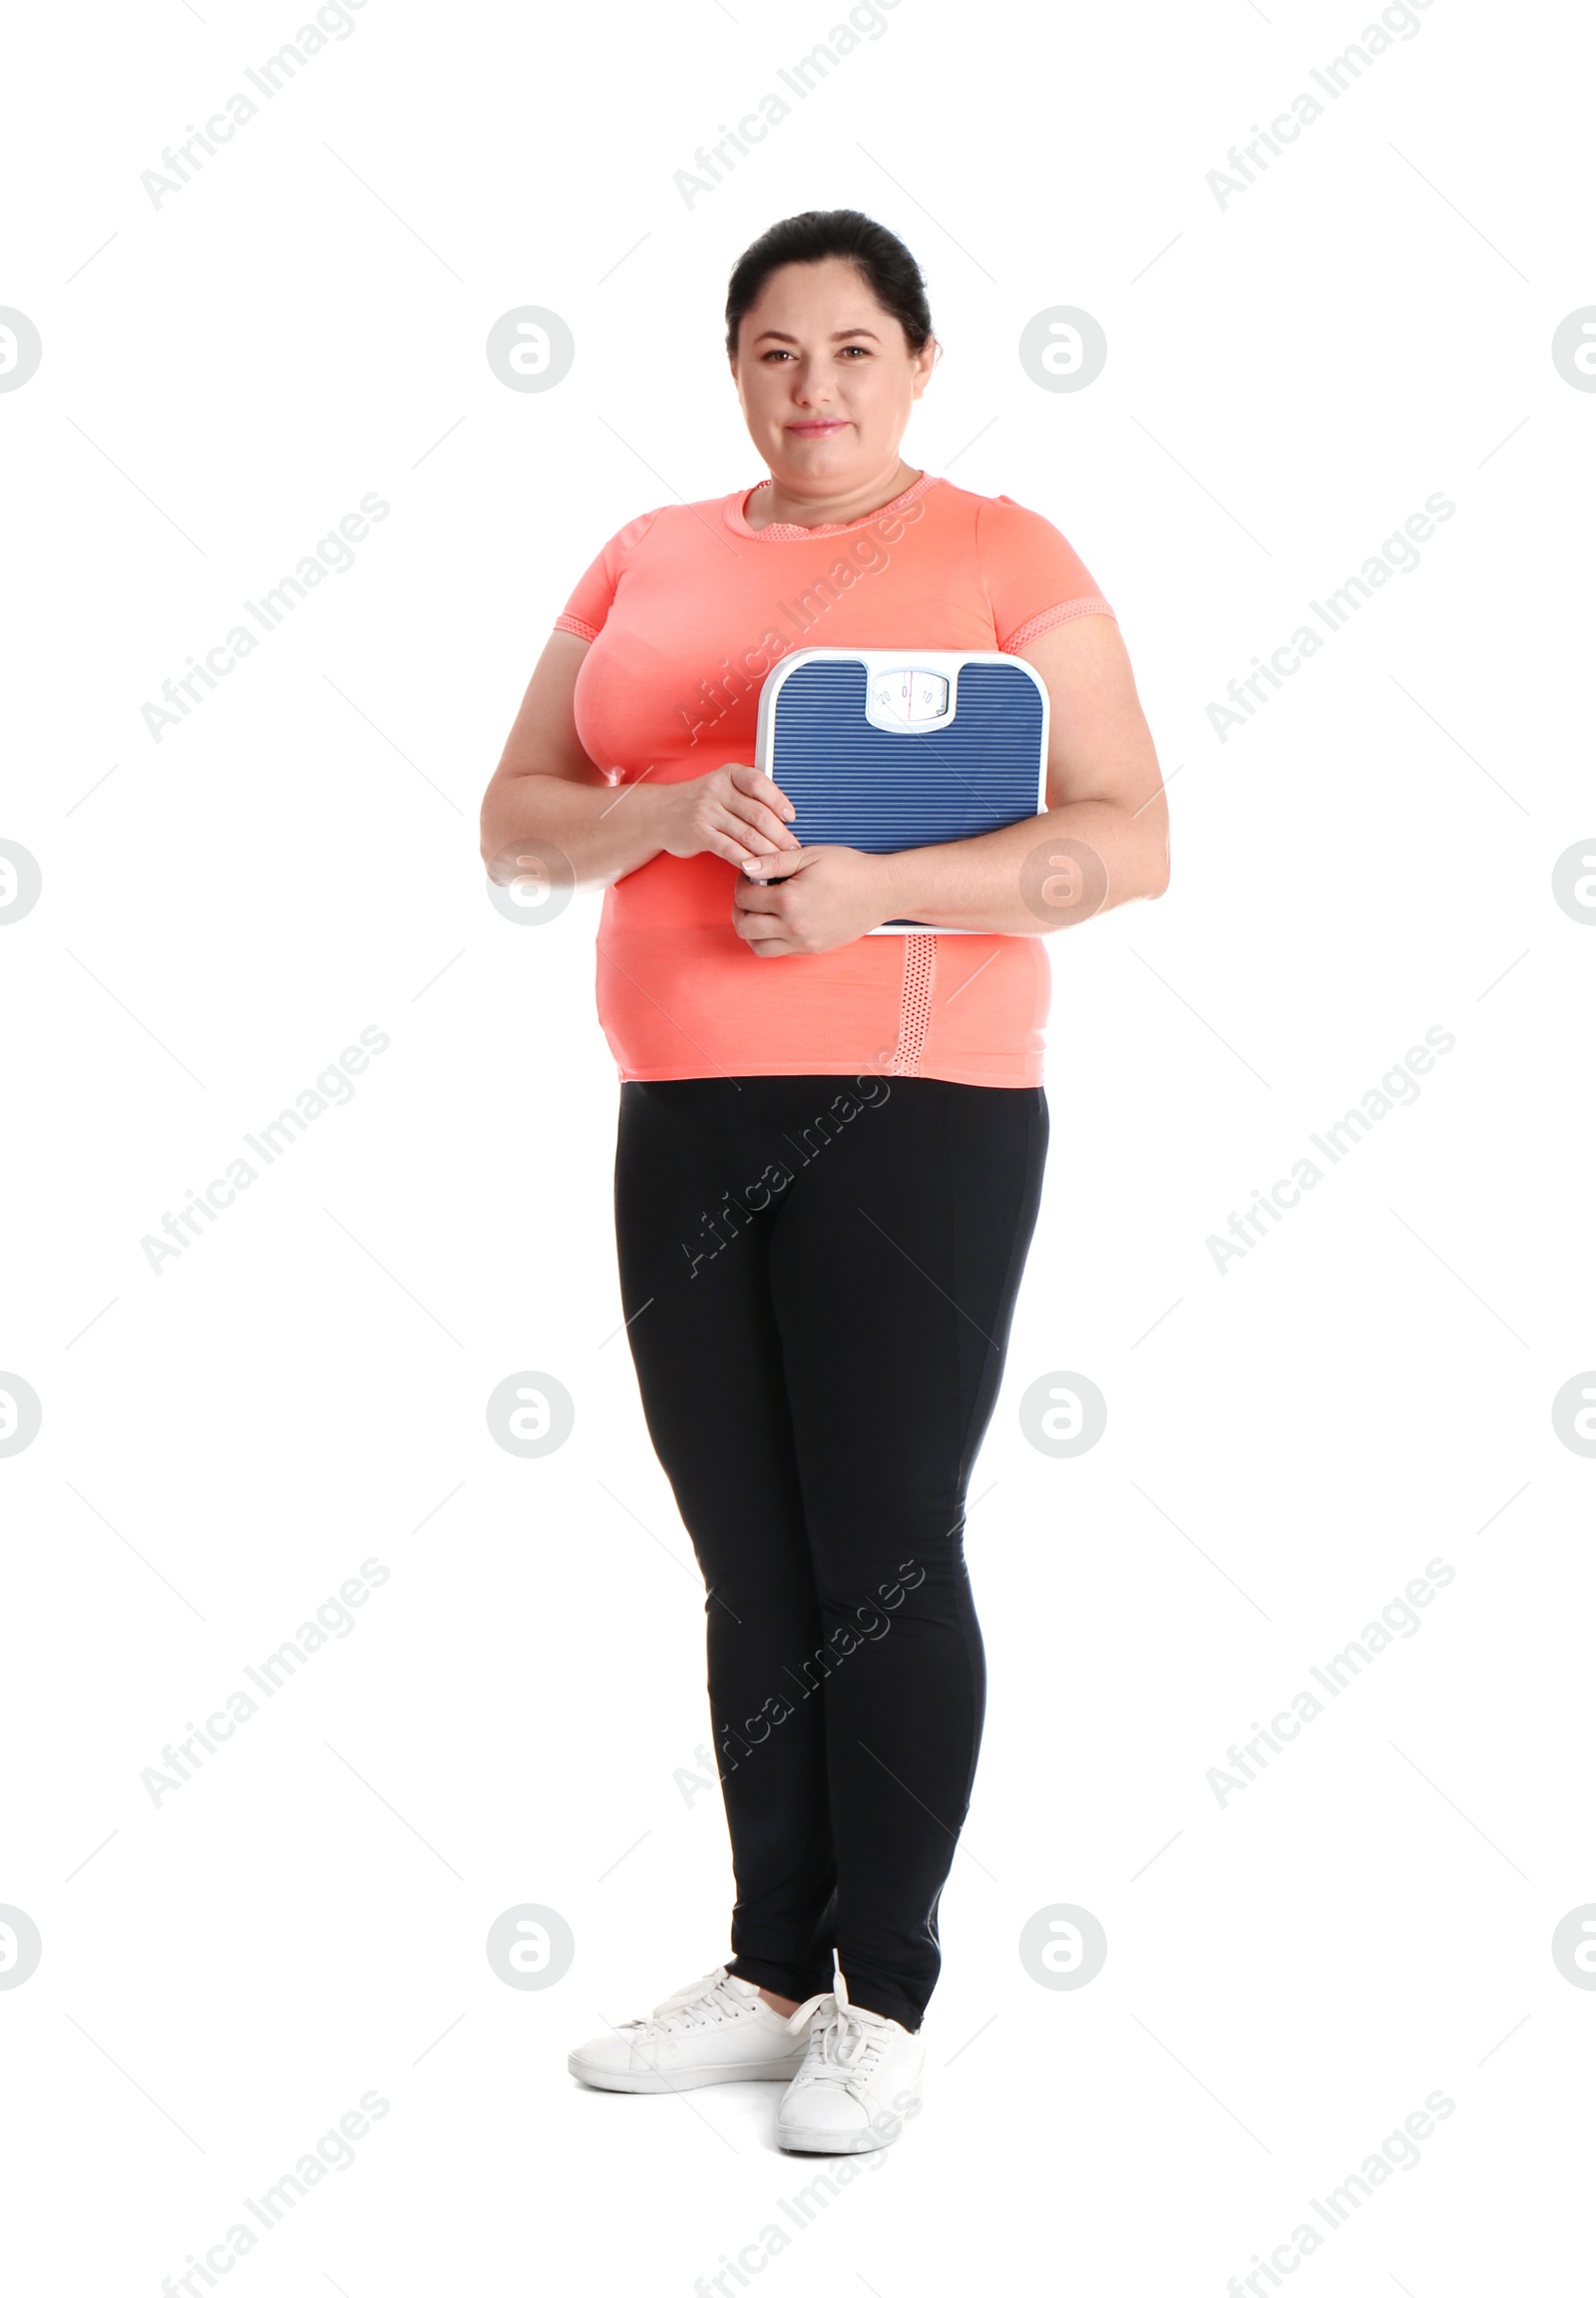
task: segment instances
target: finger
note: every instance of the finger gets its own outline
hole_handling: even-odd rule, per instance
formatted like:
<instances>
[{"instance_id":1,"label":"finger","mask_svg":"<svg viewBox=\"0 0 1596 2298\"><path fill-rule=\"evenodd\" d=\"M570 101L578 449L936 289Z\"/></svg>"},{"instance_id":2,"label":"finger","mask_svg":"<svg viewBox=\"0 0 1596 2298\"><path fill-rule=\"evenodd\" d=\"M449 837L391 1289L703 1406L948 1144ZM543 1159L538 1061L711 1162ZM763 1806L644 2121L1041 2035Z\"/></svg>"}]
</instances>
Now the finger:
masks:
<instances>
[{"instance_id":1,"label":"finger","mask_svg":"<svg viewBox=\"0 0 1596 2298\"><path fill-rule=\"evenodd\" d=\"M723 840L737 851L734 858L738 860L774 861L780 850L773 839L768 838L728 807L717 805L708 815L706 835Z\"/></svg>"},{"instance_id":2,"label":"finger","mask_svg":"<svg viewBox=\"0 0 1596 2298\"><path fill-rule=\"evenodd\" d=\"M783 823L766 808L752 800L744 801L730 795L720 801L717 825L754 852L763 855L799 850L799 842Z\"/></svg>"},{"instance_id":3,"label":"finger","mask_svg":"<svg viewBox=\"0 0 1596 2298\"><path fill-rule=\"evenodd\" d=\"M790 930L785 921L773 911L768 903L746 902L740 899L744 890L739 888L739 898L734 905L734 925L738 933L751 942L789 938Z\"/></svg>"},{"instance_id":4,"label":"finger","mask_svg":"<svg viewBox=\"0 0 1596 2298\"><path fill-rule=\"evenodd\" d=\"M738 789L765 802L784 820L791 820L796 812L792 803L771 778L756 767L738 764L730 767L730 773Z\"/></svg>"},{"instance_id":5,"label":"finger","mask_svg":"<svg viewBox=\"0 0 1596 2298\"><path fill-rule=\"evenodd\" d=\"M755 855L744 845L712 828L704 833L705 843L702 851L712 853L741 870L750 865L762 871L767 862L775 861L776 855Z\"/></svg>"},{"instance_id":6,"label":"finger","mask_svg":"<svg viewBox=\"0 0 1596 2298\"><path fill-rule=\"evenodd\" d=\"M796 848L799 842L779 815L763 803L751 797L744 798L732 792L723 802L728 812L741 822L746 822L768 841L772 850L787 850Z\"/></svg>"},{"instance_id":7,"label":"finger","mask_svg":"<svg viewBox=\"0 0 1596 2298\"><path fill-rule=\"evenodd\" d=\"M794 847L790 849L772 852L760 857L755 875L764 878L786 880L807 864L809 854L815 850Z\"/></svg>"}]
</instances>

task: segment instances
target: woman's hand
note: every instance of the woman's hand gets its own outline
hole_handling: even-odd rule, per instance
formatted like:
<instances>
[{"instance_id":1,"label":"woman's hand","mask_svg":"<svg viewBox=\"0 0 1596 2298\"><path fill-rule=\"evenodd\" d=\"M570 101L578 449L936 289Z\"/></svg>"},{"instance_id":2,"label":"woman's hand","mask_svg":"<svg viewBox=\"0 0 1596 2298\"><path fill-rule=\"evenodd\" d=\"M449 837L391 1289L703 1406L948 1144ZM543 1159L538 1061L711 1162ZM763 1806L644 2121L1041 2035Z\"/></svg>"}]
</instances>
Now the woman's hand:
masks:
<instances>
[{"instance_id":1,"label":"woman's hand","mask_svg":"<svg viewBox=\"0 0 1596 2298\"><path fill-rule=\"evenodd\" d=\"M780 854L750 868L734 894L734 928L756 957L822 953L856 941L895 913L885 865L892 859L844 846L817 846ZM768 878L776 882L765 885L747 883L748 878Z\"/></svg>"},{"instance_id":2,"label":"woman's hand","mask_svg":"<svg viewBox=\"0 0 1596 2298\"><path fill-rule=\"evenodd\" d=\"M799 843L787 826L796 811L774 781L752 765L733 764L681 782L655 785L653 797L661 851L680 859L708 852L739 866L798 849Z\"/></svg>"}]
</instances>

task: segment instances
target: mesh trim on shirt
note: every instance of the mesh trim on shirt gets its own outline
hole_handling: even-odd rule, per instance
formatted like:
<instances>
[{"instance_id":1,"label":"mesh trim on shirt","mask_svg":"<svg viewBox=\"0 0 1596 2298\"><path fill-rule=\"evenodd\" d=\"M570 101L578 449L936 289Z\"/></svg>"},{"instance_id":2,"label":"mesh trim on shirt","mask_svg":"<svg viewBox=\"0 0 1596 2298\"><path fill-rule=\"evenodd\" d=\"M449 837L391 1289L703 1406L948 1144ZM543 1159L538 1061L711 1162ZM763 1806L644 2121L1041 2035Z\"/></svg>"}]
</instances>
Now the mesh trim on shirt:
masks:
<instances>
[{"instance_id":1,"label":"mesh trim on shirt","mask_svg":"<svg viewBox=\"0 0 1596 2298\"><path fill-rule=\"evenodd\" d=\"M933 933L905 935L905 959L898 1042L888 1066L889 1074L908 1076L918 1075L928 1027L936 972L937 937Z\"/></svg>"},{"instance_id":2,"label":"mesh trim on shirt","mask_svg":"<svg viewBox=\"0 0 1596 2298\"><path fill-rule=\"evenodd\" d=\"M1078 616L1093 614L1105 614L1117 620L1114 610L1106 599L1096 594L1089 594L1056 604L1031 617L999 645L999 650L1006 653L1014 653L1043 632Z\"/></svg>"},{"instance_id":3,"label":"mesh trim on shirt","mask_svg":"<svg viewBox=\"0 0 1596 2298\"><path fill-rule=\"evenodd\" d=\"M598 638L598 629L574 614L566 612L557 617L553 625L553 629L569 631L591 641Z\"/></svg>"}]
</instances>

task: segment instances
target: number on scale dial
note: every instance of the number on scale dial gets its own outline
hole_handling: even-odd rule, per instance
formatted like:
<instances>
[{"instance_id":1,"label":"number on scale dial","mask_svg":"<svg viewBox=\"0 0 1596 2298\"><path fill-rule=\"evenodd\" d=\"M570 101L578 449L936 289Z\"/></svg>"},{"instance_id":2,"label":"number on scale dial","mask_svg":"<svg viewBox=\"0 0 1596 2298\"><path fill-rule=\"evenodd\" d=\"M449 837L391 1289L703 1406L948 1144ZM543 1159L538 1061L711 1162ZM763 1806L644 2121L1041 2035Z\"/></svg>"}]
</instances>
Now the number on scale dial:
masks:
<instances>
[{"instance_id":1,"label":"number on scale dial","mask_svg":"<svg viewBox=\"0 0 1596 2298\"><path fill-rule=\"evenodd\" d=\"M878 674L873 688L877 711L903 724L923 724L945 716L948 710L949 683L946 677L925 670L904 668Z\"/></svg>"}]
</instances>

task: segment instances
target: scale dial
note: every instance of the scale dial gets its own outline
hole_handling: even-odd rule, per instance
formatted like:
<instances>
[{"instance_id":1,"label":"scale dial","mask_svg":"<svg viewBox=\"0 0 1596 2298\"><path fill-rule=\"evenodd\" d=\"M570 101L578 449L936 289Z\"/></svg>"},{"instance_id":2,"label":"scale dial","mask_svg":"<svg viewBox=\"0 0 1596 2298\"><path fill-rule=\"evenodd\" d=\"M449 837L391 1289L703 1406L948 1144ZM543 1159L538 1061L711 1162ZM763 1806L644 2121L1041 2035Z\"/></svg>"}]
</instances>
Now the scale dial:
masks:
<instances>
[{"instance_id":1,"label":"scale dial","mask_svg":"<svg viewBox=\"0 0 1596 2298\"><path fill-rule=\"evenodd\" d=\"M872 714L880 720L907 727L926 725L949 715L949 680L943 675L906 665L877 673L871 683Z\"/></svg>"}]
</instances>

